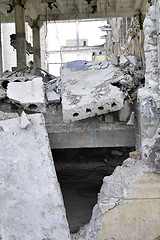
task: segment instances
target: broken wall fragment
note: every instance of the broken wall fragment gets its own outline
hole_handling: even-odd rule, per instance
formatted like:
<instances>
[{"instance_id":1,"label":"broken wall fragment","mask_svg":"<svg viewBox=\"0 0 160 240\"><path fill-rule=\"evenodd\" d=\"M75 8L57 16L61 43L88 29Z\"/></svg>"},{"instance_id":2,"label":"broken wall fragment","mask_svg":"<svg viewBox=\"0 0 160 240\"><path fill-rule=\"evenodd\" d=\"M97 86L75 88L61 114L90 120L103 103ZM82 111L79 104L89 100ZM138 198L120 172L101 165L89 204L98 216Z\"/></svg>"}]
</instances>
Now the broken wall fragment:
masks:
<instances>
[{"instance_id":1,"label":"broken wall fragment","mask_svg":"<svg viewBox=\"0 0 160 240\"><path fill-rule=\"evenodd\" d=\"M8 84L7 93L7 97L14 103L20 104L24 109L35 112L45 112L45 102L44 89L43 82L41 77L37 78L35 78L31 81L23 82L11 82Z\"/></svg>"},{"instance_id":2,"label":"broken wall fragment","mask_svg":"<svg viewBox=\"0 0 160 240\"><path fill-rule=\"evenodd\" d=\"M17 117L9 120L0 121L0 137L1 141L0 148L0 177L0 226L3 225L3 233L6 239L26 240L41 239L69 240L70 236L62 197L54 166L47 133L45 127L44 117L40 114L35 114L27 116L23 114L21 118ZM27 125L21 125L27 121L24 118L28 119Z\"/></svg>"}]
</instances>

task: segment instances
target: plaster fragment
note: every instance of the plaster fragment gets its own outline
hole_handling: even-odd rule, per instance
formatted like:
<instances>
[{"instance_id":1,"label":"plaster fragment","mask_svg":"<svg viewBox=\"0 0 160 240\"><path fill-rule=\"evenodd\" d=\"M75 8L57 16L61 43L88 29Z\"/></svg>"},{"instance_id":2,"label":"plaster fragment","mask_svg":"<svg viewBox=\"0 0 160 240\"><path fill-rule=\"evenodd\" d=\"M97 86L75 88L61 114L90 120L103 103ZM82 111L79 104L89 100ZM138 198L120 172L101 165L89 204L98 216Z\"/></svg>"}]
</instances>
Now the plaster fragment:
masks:
<instances>
[{"instance_id":1,"label":"plaster fragment","mask_svg":"<svg viewBox=\"0 0 160 240\"><path fill-rule=\"evenodd\" d=\"M31 123L28 119L27 115L23 110L20 120L20 127L23 129L27 128L27 126Z\"/></svg>"}]
</instances>

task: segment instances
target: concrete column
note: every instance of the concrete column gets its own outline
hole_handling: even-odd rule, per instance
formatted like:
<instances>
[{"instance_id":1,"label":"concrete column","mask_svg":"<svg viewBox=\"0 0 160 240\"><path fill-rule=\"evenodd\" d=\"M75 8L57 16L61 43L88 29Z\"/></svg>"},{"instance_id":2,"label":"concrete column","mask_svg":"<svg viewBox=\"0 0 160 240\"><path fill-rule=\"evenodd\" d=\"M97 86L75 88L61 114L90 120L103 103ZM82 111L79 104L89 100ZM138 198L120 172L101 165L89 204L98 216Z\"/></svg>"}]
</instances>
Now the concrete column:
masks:
<instances>
[{"instance_id":1,"label":"concrete column","mask_svg":"<svg viewBox=\"0 0 160 240\"><path fill-rule=\"evenodd\" d=\"M41 68L41 52L40 35L40 30L43 24L43 22L37 19L38 20L34 20L30 19L28 23L31 28L32 28L33 38L33 54L34 64L34 68Z\"/></svg>"},{"instance_id":2,"label":"concrete column","mask_svg":"<svg viewBox=\"0 0 160 240\"><path fill-rule=\"evenodd\" d=\"M32 27L33 35L33 52L34 66L35 68L39 67L37 68L41 68L41 54L40 39L40 27L39 29L38 25L36 25Z\"/></svg>"},{"instance_id":3,"label":"concrete column","mask_svg":"<svg viewBox=\"0 0 160 240\"><path fill-rule=\"evenodd\" d=\"M14 0L15 6L15 19L16 37L16 41L17 59L17 69L21 69L26 67L26 47L25 30L25 18L23 5L17 0Z\"/></svg>"},{"instance_id":4,"label":"concrete column","mask_svg":"<svg viewBox=\"0 0 160 240\"><path fill-rule=\"evenodd\" d=\"M0 79L2 77L3 71L3 64L2 51L2 46L1 33L1 14L0 17Z\"/></svg>"}]
</instances>

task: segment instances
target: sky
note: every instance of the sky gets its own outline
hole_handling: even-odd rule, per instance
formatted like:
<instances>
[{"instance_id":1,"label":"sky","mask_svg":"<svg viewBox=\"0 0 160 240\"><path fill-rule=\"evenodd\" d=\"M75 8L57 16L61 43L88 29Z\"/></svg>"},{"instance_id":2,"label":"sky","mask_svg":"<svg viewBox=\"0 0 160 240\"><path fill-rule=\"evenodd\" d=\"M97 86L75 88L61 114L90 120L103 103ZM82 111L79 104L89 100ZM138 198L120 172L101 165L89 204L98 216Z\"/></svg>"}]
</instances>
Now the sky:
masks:
<instances>
[{"instance_id":1,"label":"sky","mask_svg":"<svg viewBox=\"0 0 160 240\"><path fill-rule=\"evenodd\" d=\"M48 46L48 51L57 50L59 50L61 46L65 46L66 44L66 39L76 39L76 22L68 22L64 23L49 23L48 26L47 40ZM103 21L93 21L83 22L79 22L78 26L79 32L79 38L82 39L88 39L88 44L89 46L100 45L104 43L104 39L99 38L103 35L103 33L99 27L104 25L106 24L106 20L101 20Z\"/></svg>"}]
</instances>

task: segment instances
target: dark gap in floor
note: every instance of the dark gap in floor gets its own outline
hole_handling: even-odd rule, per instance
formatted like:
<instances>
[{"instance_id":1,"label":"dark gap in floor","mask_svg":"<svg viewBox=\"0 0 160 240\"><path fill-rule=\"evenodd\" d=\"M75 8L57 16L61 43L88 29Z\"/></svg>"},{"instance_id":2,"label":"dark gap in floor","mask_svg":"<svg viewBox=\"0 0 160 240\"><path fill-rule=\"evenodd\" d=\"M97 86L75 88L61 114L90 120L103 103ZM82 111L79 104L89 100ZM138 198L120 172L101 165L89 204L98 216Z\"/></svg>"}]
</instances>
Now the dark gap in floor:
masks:
<instances>
[{"instance_id":1,"label":"dark gap in floor","mask_svg":"<svg viewBox=\"0 0 160 240\"><path fill-rule=\"evenodd\" d=\"M134 148L122 147L117 148L94 148L72 149L58 149L52 150L53 157L56 169L57 175L61 188L67 213L67 217L71 233L77 232L79 228L88 223L90 219L92 214L92 210L94 206L97 202L97 194L99 193L104 177L111 175L116 167L122 165L123 161L128 157L129 152L134 151Z\"/></svg>"}]
</instances>

